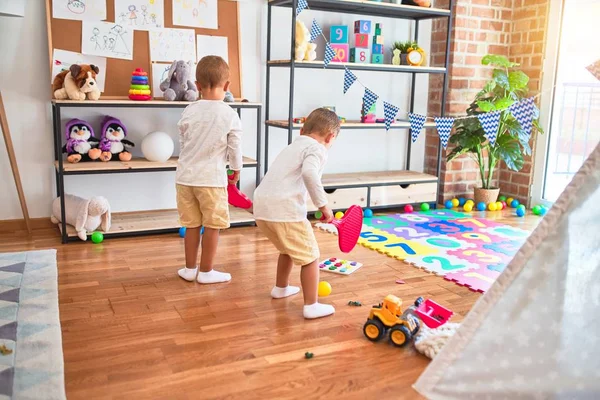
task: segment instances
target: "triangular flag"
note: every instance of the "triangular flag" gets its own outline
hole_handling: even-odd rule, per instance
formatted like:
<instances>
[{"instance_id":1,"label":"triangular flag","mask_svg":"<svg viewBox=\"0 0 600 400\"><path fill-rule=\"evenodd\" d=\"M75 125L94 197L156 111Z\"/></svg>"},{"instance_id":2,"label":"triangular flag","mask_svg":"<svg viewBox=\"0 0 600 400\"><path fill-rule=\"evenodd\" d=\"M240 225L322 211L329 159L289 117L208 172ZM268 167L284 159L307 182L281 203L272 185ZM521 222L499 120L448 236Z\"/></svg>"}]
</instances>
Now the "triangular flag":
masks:
<instances>
[{"instance_id":1,"label":"triangular flag","mask_svg":"<svg viewBox=\"0 0 600 400\"><path fill-rule=\"evenodd\" d=\"M487 113L482 114L478 114L477 116L484 131L484 135L489 141L491 145L494 145L496 141L499 124L501 113L500 111L492 111Z\"/></svg>"},{"instance_id":2,"label":"triangular flag","mask_svg":"<svg viewBox=\"0 0 600 400\"><path fill-rule=\"evenodd\" d=\"M329 43L326 43L324 57L324 66L327 67L328 65L332 60L335 57L336 53Z\"/></svg>"},{"instance_id":3,"label":"triangular flag","mask_svg":"<svg viewBox=\"0 0 600 400\"><path fill-rule=\"evenodd\" d=\"M443 148L446 149L454 121L454 117L435 117L434 119L436 126Z\"/></svg>"},{"instance_id":4,"label":"triangular flag","mask_svg":"<svg viewBox=\"0 0 600 400\"><path fill-rule=\"evenodd\" d=\"M415 143L421 131L424 126L426 120L426 116L418 114L409 113L410 130L412 142Z\"/></svg>"},{"instance_id":5,"label":"triangular flag","mask_svg":"<svg viewBox=\"0 0 600 400\"><path fill-rule=\"evenodd\" d=\"M308 7L308 5L307 0L298 0L298 3L296 11L296 15L298 16L302 11Z\"/></svg>"},{"instance_id":6,"label":"triangular flag","mask_svg":"<svg viewBox=\"0 0 600 400\"><path fill-rule=\"evenodd\" d=\"M517 120L527 135L531 135L533 117L534 113L534 98L528 98L510 106L509 109L512 114Z\"/></svg>"},{"instance_id":7,"label":"triangular flag","mask_svg":"<svg viewBox=\"0 0 600 400\"><path fill-rule=\"evenodd\" d=\"M346 67L344 77L344 94L346 94L349 89L357 79L355 75L348 69Z\"/></svg>"},{"instance_id":8,"label":"triangular flag","mask_svg":"<svg viewBox=\"0 0 600 400\"><path fill-rule=\"evenodd\" d=\"M399 110L399 108L394 105L391 104L384 101L383 103L384 105L384 112L386 131L390 130L391 125L394 121Z\"/></svg>"},{"instance_id":9,"label":"triangular flag","mask_svg":"<svg viewBox=\"0 0 600 400\"><path fill-rule=\"evenodd\" d=\"M310 32L310 42L314 42L317 37L321 35L322 35L322 30L320 26L317 22L316 19L313 19Z\"/></svg>"},{"instance_id":10,"label":"triangular flag","mask_svg":"<svg viewBox=\"0 0 600 400\"><path fill-rule=\"evenodd\" d=\"M365 87L365 90L363 98L363 114L367 114L373 105L377 101L378 97L378 95L373 92L369 89Z\"/></svg>"},{"instance_id":11,"label":"triangular flag","mask_svg":"<svg viewBox=\"0 0 600 400\"><path fill-rule=\"evenodd\" d=\"M600 80L600 60L598 60L596 61L585 68L597 79Z\"/></svg>"}]
</instances>

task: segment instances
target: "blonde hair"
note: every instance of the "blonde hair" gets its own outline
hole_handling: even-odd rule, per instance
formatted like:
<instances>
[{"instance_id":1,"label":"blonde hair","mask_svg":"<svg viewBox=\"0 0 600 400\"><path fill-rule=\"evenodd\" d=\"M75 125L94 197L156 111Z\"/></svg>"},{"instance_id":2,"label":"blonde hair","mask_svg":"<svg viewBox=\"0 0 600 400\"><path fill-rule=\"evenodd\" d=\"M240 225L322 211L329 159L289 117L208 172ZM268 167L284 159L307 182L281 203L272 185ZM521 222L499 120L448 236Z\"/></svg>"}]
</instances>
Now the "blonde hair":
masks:
<instances>
[{"instance_id":1,"label":"blonde hair","mask_svg":"<svg viewBox=\"0 0 600 400\"><path fill-rule=\"evenodd\" d=\"M211 89L225 84L230 79L230 72L228 64L226 63L224 59L218 56L205 56L198 62L196 70L196 80L199 84L201 88Z\"/></svg>"},{"instance_id":2,"label":"blonde hair","mask_svg":"<svg viewBox=\"0 0 600 400\"><path fill-rule=\"evenodd\" d=\"M309 134L316 133L323 137L332 133L337 136L340 130L340 122L336 113L326 108L319 108L312 111L306 119L303 126L303 134Z\"/></svg>"}]
</instances>

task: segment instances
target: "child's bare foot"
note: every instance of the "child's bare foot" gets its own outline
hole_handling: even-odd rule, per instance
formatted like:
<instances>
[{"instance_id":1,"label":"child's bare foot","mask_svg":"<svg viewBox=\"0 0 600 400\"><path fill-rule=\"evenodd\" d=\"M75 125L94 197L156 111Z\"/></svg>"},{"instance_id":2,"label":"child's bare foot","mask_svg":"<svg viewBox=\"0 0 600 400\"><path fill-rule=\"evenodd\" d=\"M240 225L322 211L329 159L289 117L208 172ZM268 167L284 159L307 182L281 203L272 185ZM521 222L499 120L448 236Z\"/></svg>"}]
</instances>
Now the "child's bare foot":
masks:
<instances>
[{"instance_id":1,"label":"child's bare foot","mask_svg":"<svg viewBox=\"0 0 600 400\"><path fill-rule=\"evenodd\" d=\"M207 284L220 283L227 282L231 280L231 275L228 273L220 272L213 269L208 272L204 272L200 271L198 274L197 281L202 284Z\"/></svg>"},{"instance_id":2,"label":"child's bare foot","mask_svg":"<svg viewBox=\"0 0 600 400\"><path fill-rule=\"evenodd\" d=\"M289 286L283 288L275 286L271 291L271 295L274 299L278 299L288 297L296 294L300 292L300 288L295 286Z\"/></svg>"},{"instance_id":3,"label":"child's bare foot","mask_svg":"<svg viewBox=\"0 0 600 400\"><path fill-rule=\"evenodd\" d=\"M303 312L304 318L309 319L314 319L323 317L328 316L334 314L335 310L333 306L316 302L311 305L304 305Z\"/></svg>"},{"instance_id":4,"label":"child's bare foot","mask_svg":"<svg viewBox=\"0 0 600 400\"><path fill-rule=\"evenodd\" d=\"M193 282L196 278L196 277L198 269L197 267L195 268L182 268L178 271L178 275L182 278L187 281Z\"/></svg>"}]
</instances>

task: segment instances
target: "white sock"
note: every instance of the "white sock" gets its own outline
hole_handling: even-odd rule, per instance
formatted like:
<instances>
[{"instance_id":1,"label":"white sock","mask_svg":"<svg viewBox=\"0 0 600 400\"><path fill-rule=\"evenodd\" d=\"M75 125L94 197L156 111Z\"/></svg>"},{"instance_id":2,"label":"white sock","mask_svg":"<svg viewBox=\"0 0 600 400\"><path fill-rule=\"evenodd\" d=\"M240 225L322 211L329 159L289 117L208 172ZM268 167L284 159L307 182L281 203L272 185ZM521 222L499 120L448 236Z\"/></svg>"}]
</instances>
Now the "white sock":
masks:
<instances>
[{"instance_id":1,"label":"white sock","mask_svg":"<svg viewBox=\"0 0 600 400\"><path fill-rule=\"evenodd\" d=\"M276 299L278 299L288 297L297 294L300 290L300 288L295 286L291 286L287 285L289 286L283 288L275 286L272 290L271 292L271 296Z\"/></svg>"},{"instance_id":2,"label":"white sock","mask_svg":"<svg viewBox=\"0 0 600 400\"><path fill-rule=\"evenodd\" d=\"M336 311L333 306L316 302L311 305L304 305L303 314L306 319L312 319L319 318L331 315Z\"/></svg>"},{"instance_id":3,"label":"white sock","mask_svg":"<svg viewBox=\"0 0 600 400\"><path fill-rule=\"evenodd\" d=\"M178 275L182 278L187 281L193 282L196 278L196 277L198 269L197 267L195 268L182 268L178 270Z\"/></svg>"},{"instance_id":4,"label":"white sock","mask_svg":"<svg viewBox=\"0 0 600 400\"><path fill-rule=\"evenodd\" d=\"M197 280L199 283L206 284L218 283L227 282L231 280L231 275L228 273L220 272L213 269L208 272L204 272L200 271L198 274Z\"/></svg>"}]
</instances>

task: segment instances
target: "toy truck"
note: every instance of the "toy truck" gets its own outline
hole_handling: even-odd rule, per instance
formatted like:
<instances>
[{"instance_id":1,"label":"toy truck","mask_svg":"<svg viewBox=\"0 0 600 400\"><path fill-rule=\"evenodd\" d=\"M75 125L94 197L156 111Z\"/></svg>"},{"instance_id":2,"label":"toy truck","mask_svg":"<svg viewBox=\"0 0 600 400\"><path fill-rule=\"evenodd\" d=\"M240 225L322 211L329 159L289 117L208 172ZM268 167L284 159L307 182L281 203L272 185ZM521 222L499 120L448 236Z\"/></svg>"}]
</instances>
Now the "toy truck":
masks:
<instances>
[{"instance_id":1,"label":"toy truck","mask_svg":"<svg viewBox=\"0 0 600 400\"><path fill-rule=\"evenodd\" d=\"M372 307L368 318L363 328L363 332L368 339L374 342L378 341L389 333L390 339L394 345L401 347L410 342L413 336L419 331L420 325L418 318L414 315L412 311L421 305L423 301L422 297L417 298L412 306L404 312L402 310L402 300L396 296L391 294L386 296L381 304Z\"/></svg>"}]
</instances>

